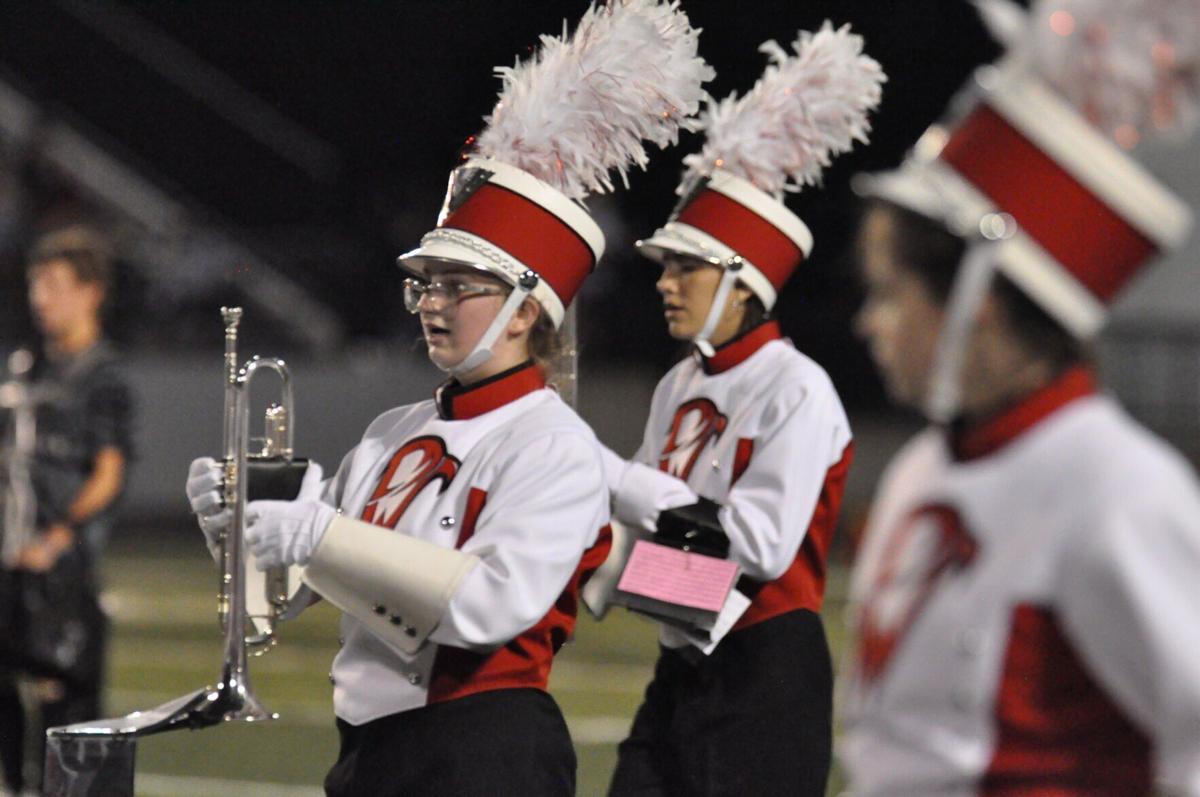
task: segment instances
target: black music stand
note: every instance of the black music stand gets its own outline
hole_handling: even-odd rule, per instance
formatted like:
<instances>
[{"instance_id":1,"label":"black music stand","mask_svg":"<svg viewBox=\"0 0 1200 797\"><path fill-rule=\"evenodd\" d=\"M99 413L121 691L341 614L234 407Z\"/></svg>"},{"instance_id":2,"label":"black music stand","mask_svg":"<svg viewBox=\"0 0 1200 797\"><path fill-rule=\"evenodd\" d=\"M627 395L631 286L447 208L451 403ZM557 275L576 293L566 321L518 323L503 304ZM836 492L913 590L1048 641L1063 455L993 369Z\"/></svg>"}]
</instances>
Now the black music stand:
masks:
<instances>
[{"instance_id":1,"label":"black music stand","mask_svg":"<svg viewBox=\"0 0 1200 797\"><path fill-rule=\"evenodd\" d=\"M46 755L43 778L43 793L48 797L133 797L136 744L139 737L182 728L199 729L224 722L231 707L230 692L222 688L203 688L149 710L136 712L120 718L103 719L49 728L46 733Z\"/></svg>"}]
</instances>

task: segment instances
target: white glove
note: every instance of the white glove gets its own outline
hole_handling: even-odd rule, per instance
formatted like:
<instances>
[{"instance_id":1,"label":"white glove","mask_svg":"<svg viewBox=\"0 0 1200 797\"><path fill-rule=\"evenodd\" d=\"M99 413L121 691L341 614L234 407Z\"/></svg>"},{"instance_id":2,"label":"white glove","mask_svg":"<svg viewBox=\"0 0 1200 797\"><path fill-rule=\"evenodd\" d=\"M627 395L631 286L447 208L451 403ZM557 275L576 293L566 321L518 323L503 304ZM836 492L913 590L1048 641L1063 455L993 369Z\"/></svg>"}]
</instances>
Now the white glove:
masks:
<instances>
[{"instance_id":1,"label":"white glove","mask_svg":"<svg viewBox=\"0 0 1200 797\"><path fill-rule=\"evenodd\" d=\"M698 500L698 496L685 481L639 462L628 461L601 445L602 459L610 492L613 517L629 526L652 531L656 529L659 514L663 511L693 504Z\"/></svg>"},{"instance_id":2,"label":"white glove","mask_svg":"<svg viewBox=\"0 0 1200 797\"><path fill-rule=\"evenodd\" d=\"M245 541L248 549L255 557L258 570L263 570L282 565L305 565L329 525L337 515L334 508L320 500L323 489L321 466L314 462L307 469L297 499L290 501L263 500L250 502L246 509L246 530Z\"/></svg>"},{"instance_id":3,"label":"white glove","mask_svg":"<svg viewBox=\"0 0 1200 797\"><path fill-rule=\"evenodd\" d=\"M192 511L196 514L198 523L205 537L207 545L214 559L219 558L220 540L222 535L230 523L232 511L224 505L222 491L224 480L224 465L210 457L201 457L192 461L189 470L186 491Z\"/></svg>"}]
</instances>

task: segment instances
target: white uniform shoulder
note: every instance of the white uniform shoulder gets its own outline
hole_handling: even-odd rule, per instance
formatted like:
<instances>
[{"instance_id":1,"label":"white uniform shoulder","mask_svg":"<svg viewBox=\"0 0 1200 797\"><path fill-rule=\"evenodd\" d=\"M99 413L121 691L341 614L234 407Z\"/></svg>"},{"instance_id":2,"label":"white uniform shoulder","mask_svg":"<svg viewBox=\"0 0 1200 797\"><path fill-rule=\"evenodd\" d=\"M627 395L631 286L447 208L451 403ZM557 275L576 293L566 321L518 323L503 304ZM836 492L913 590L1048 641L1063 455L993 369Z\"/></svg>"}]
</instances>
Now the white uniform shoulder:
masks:
<instances>
[{"instance_id":1,"label":"white uniform shoulder","mask_svg":"<svg viewBox=\"0 0 1200 797\"><path fill-rule=\"evenodd\" d=\"M664 374L657 384L654 392L655 396L668 393L680 385L685 384L694 379L697 375L702 373L701 368L694 355L689 354L678 361Z\"/></svg>"},{"instance_id":2,"label":"white uniform shoulder","mask_svg":"<svg viewBox=\"0 0 1200 797\"><path fill-rule=\"evenodd\" d=\"M829 375L821 365L797 349L788 340L776 340L769 342L744 363L745 373L739 377L739 388L746 398L764 402L767 410L787 414L794 412L802 403L815 402L828 406L833 412L838 423L848 426L840 399Z\"/></svg>"},{"instance_id":3,"label":"white uniform shoulder","mask_svg":"<svg viewBox=\"0 0 1200 797\"><path fill-rule=\"evenodd\" d=\"M830 422L846 428L845 440L849 439L849 426L840 399L831 379L823 367L799 350L787 339L770 340L739 365L718 374L705 374L699 362L690 357L677 364L660 382L656 394L672 395L677 387L695 386L698 379L703 381L704 389L723 396L725 405L762 408L761 423L768 427L783 421L806 403L817 403L831 411Z\"/></svg>"},{"instance_id":4,"label":"white uniform shoulder","mask_svg":"<svg viewBox=\"0 0 1200 797\"><path fill-rule=\"evenodd\" d=\"M403 423L426 420L431 417L436 415L436 406L434 400L430 399L419 402L390 409L377 416L368 426L362 436L363 441L380 437Z\"/></svg>"},{"instance_id":5,"label":"white uniform shoulder","mask_svg":"<svg viewBox=\"0 0 1200 797\"><path fill-rule=\"evenodd\" d=\"M717 376L739 382L755 383L778 381L811 387L817 389L833 391L833 384L826 371L817 362L800 351L787 339L770 340L744 361ZM676 363L663 377L659 384L667 385L690 380L703 371L702 366L694 356L688 356ZM767 375L770 379L764 380Z\"/></svg>"},{"instance_id":6,"label":"white uniform shoulder","mask_svg":"<svg viewBox=\"0 0 1200 797\"><path fill-rule=\"evenodd\" d=\"M1082 400L1071 417L1064 419L1064 434L1073 435L1078 457L1077 466L1097 481L1099 498L1127 500L1136 498L1153 504L1189 485L1195 485L1195 475L1190 465L1182 455L1128 415L1120 405L1104 395Z\"/></svg>"},{"instance_id":7,"label":"white uniform shoulder","mask_svg":"<svg viewBox=\"0 0 1200 797\"><path fill-rule=\"evenodd\" d=\"M503 447L514 446L525 446L544 436L561 437L565 439L578 439L597 451L599 457L599 444L592 429L554 390L548 388L536 392L525 398L518 414L498 432L504 437Z\"/></svg>"},{"instance_id":8,"label":"white uniform shoulder","mask_svg":"<svg viewBox=\"0 0 1200 797\"><path fill-rule=\"evenodd\" d=\"M485 453L479 463L483 480L498 479L505 482L517 471L526 479L541 480L567 475L589 482L596 481L603 493L604 471L601 446L592 429L552 389L546 388L524 396L498 412L508 412L503 419L480 417L491 425L479 439L476 450Z\"/></svg>"},{"instance_id":9,"label":"white uniform shoulder","mask_svg":"<svg viewBox=\"0 0 1200 797\"><path fill-rule=\"evenodd\" d=\"M766 370L776 373L783 378L796 381L810 386L833 389L832 381L823 367L810 357L796 348L788 339L769 341L755 356L750 358L746 363L760 372Z\"/></svg>"},{"instance_id":10,"label":"white uniform shoulder","mask_svg":"<svg viewBox=\"0 0 1200 797\"><path fill-rule=\"evenodd\" d=\"M1062 409L1049 421L1013 446L1015 461L1036 461L1038 474L1055 474L1054 488L1063 498L1074 499L1072 505L1088 508L1088 517L1102 517L1122 508L1124 512L1135 506L1151 512L1172 505L1196 492L1196 477L1189 463L1176 451L1129 416L1117 402L1103 394L1081 399Z\"/></svg>"}]
</instances>

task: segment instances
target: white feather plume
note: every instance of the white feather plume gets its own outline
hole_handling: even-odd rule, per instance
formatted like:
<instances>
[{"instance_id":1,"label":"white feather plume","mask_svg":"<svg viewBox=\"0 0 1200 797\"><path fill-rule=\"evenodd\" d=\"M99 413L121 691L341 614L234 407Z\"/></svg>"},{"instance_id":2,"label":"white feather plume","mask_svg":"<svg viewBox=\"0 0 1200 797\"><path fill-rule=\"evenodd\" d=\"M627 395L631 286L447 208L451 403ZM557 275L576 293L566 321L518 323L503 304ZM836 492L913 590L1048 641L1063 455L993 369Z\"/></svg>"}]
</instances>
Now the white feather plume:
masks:
<instances>
[{"instance_id":1,"label":"white feather plume","mask_svg":"<svg viewBox=\"0 0 1200 797\"><path fill-rule=\"evenodd\" d=\"M862 37L850 33L848 25L835 30L827 20L816 33L801 31L793 45L794 55L789 55L772 39L759 47L772 61L754 87L740 100L735 94L707 107L700 118L707 137L702 151L685 157L685 186L695 174L708 174L719 168L741 177L774 196L820 182L822 171L834 157L850 150L856 141L866 144L870 127L867 114L879 104L886 76L877 61L862 53Z\"/></svg>"},{"instance_id":2,"label":"white feather plume","mask_svg":"<svg viewBox=\"0 0 1200 797\"><path fill-rule=\"evenodd\" d=\"M1200 0L1035 0L1015 44L1006 36L997 37L1011 45L1017 56L1027 59L1040 76L1059 91L1088 120L1126 147L1133 146L1142 134L1162 131L1191 132L1200 120ZM1006 0L977 0L982 7Z\"/></svg>"},{"instance_id":3,"label":"white feather plume","mask_svg":"<svg viewBox=\"0 0 1200 797\"><path fill-rule=\"evenodd\" d=\"M704 95L701 85L715 74L698 54L698 33L676 2L663 3L656 0L614 0L610 6L590 6L571 36L542 36L540 51L533 57L512 67L497 67L503 85L499 99L475 145L479 154L523 169L577 200L591 192L612 191L611 171L616 170L625 182L630 164L644 168L648 160L643 139L663 148L676 142L680 128L693 129L697 123L693 118Z\"/></svg>"}]
</instances>

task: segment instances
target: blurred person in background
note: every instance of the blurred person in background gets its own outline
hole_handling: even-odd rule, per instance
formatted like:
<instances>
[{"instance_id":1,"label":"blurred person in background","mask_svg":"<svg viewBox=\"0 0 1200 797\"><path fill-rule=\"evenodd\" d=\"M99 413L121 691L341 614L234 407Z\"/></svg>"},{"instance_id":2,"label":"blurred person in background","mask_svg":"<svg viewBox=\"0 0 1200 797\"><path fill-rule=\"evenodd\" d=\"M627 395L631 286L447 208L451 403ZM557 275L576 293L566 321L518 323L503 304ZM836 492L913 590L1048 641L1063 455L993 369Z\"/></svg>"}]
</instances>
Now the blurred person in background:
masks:
<instances>
[{"instance_id":1,"label":"blurred person in background","mask_svg":"<svg viewBox=\"0 0 1200 797\"><path fill-rule=\"evenodd\" d=\"M115 521L115 507L125 485L132 452L133 400L117 351L103 337L102 312L112 280L113 258L107 241L93 230L72 226L40 237L28 255L27 274L31 312L41 335L28 376L29 395L35 400L36 439L30 470L36 509L34 531L6 569L1 607L8 633L0 669L0 750L7 785L14 793L37 782L35 773L40 772L45 728L100 717L107 620L98 603L97 563Z\"/></svg>"},{"instance_id":2,"label":"blurred person in background","mask_svg":"<svg viewBox=\"0 0 1200 797\"><path fill-rule=\"evenodd\" d=\"M831 157L866 139L867 113L879 103L884 76L877 62L862 54L862 38L826 23L817 33L801 31L790 54L773 41L763 46L773 62L750 93L712 104L703 118L708 142L701 153L688 157L680 201L669 222L637 247L663 269L657 283L670 336L690 344L690 353L658 382L640 449L629 462L605 450L614 515L636 534L683 551L703 550L736 564L741 577L727 598L716 627L699 633L670 620L661 624L659 662L628 737L621 743L611 795L761 794L823 795L830 764L832 695L830 654L820 617L827 557L853 452L852 435L840 399L826 372L784 338L772 313L778 292L813 247L809 229L781 202L783 192L815 183ZM627 569L638 568L639 548L633 551Z\"/></svg>"},{"instance_id":3,"label":"blurred person in background","mask_svg":"<svg viewBox=\"0 0 1200 797\"><path fill-rule=\"evenodd\" d=\"M542 37L542 51L505 73L505 92L476 145L476 155L453 173L439 225L398 261L406 276L406 306L420 318L428 357L450 377L430 400L388 411L374 421L331 479L322 483L314 469L296 501L253 501L247 506L247 543L261 567L302 564L305 585L343 610L343 646L333 663L334 701L342 749L324 784L329 795L573 795L576 759L564 718L546 688L554 656L574 631L580 586L609 553L608 496L596 437L550 384L566 309L603 252L604 236L580 201L591 191L610 187L608 172L645 159L642 138L668 144L699 105L702 82L712 73L697 55L697 33L674 4L635 0L589 9L570 38ZM193 463L187 491L212 547L228 519L220 501L221 464L203 458Z\"/></svg>"},{"instance_id":4,"label":"blurred person in background","mask_svg":"<svg viewBox=\"0 0 1200 797\"><path fill-rule=\"evenodd\" d=\"M854 567L851 616L857 638L842 696L846 730L839 746L856 795L1003 794L1150 795L1156 783L1170 794L1200 795L1200 488L1190 463L1128 416L1101 388L1087 347L1121 286L1157 253L1182 244L1189 224L1189 210L1117 146L1137 134L1136 122L1158 128L1194 108L1200 9L1195 3L1049 2L1036 2L1028 13L1005 3L983 6L1013 52L999 66L982 70L946 125L930 129L898 171L862 178L867 201L858 239L866 299L856 322L895 402L922 410L934 424L904 447L886 469Z\"/></svg>"}]
</instances>

